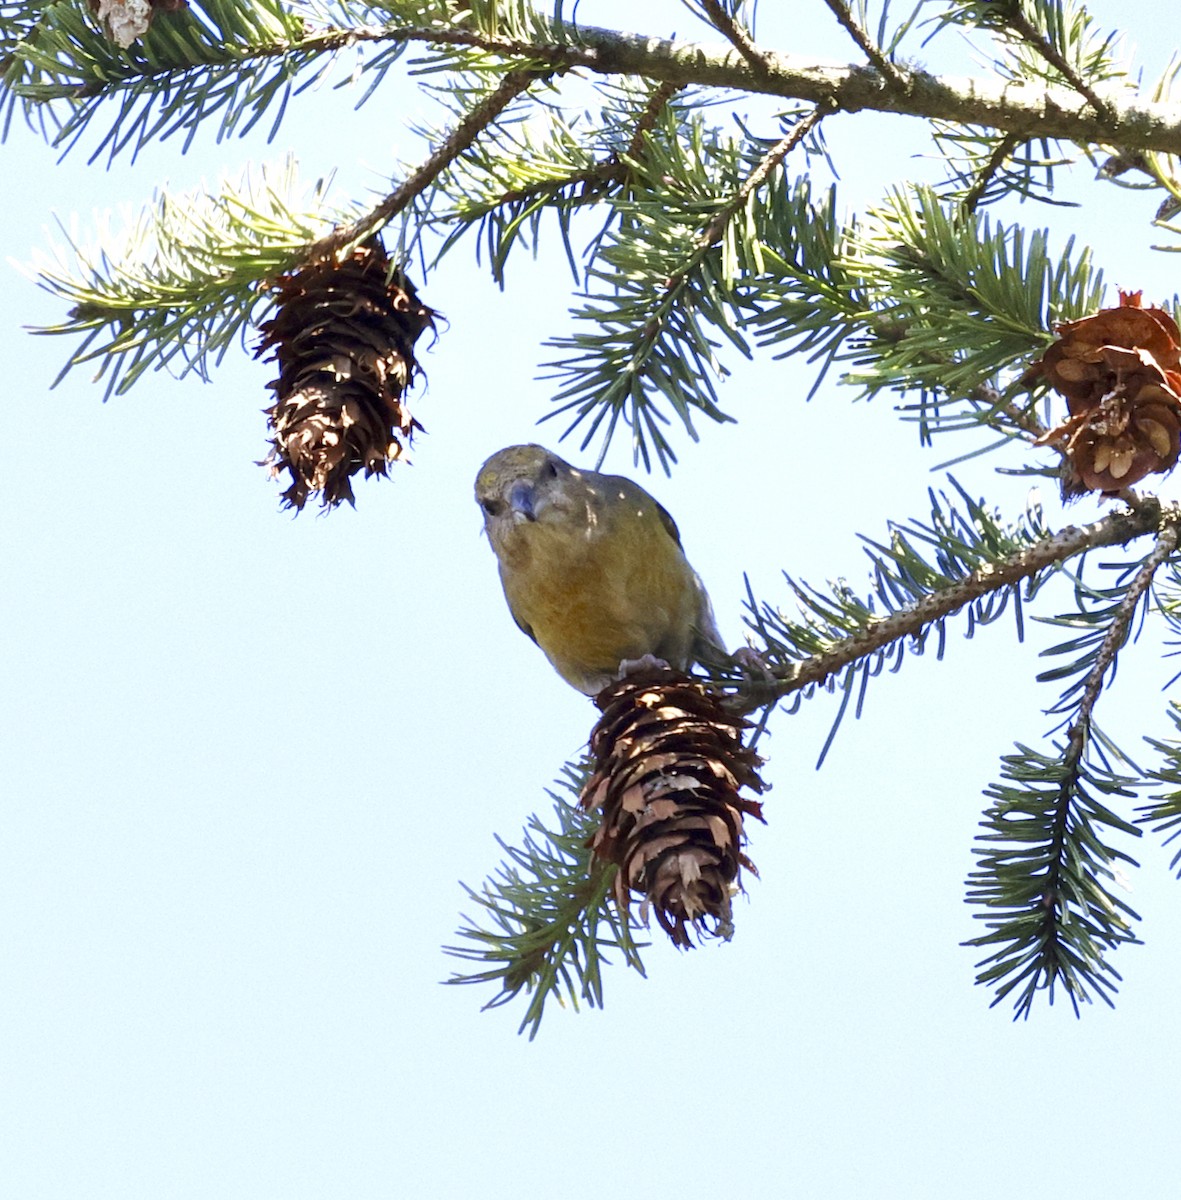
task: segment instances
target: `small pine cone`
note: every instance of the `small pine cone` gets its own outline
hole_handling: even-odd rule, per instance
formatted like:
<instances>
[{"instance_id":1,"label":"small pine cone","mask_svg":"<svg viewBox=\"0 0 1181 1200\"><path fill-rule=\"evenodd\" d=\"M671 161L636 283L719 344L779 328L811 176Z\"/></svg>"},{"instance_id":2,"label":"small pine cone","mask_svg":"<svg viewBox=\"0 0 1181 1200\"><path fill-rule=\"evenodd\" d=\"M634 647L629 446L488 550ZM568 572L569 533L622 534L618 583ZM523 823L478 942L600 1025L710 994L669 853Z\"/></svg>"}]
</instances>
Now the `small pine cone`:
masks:
<instances>
[{"instance_id":1,"label":"small pine cone","mask_svg":"<svg viewBox=\"0 0 1181 1200\"><path fill-rule=\"evenodd\" d=\"M433 326L434 312L418 300L417 293L399 269L390 273L390 261L379 240L371 239L340 263L331 257L317 259L275 281L277 314L262 324L259 356L270 349L280 368L279 378L270 384L278 399L267 412L273 445L264 463L274 478L286 469L292 480L282 497L286 506L302 509L310 494L319 492L325 509L354 499L351 477L363 468L366 476L386 474L388 463L402 457L419 425L403 402L404 392L419 370L412 348L424 330Z\"/></svg>"},{"instance_id":2,"label":"small pine cone","mask_svg":"<svg viewBox=\"0 0 1181 1200\"><path fill-rule=\"evenodd\" d=\"M1181 453L1181 334L1175 321L1162 308L1141 308L1141 293L1120 293L1120 305L1077 321L1058 324L1059 338L1027 372L1027 380L1041 375L1066 399L1069 417L1038 441L1062 446L1070 470L1063 489L1067 496L1090 491L1113 492L1132 485L1149 474L1170 471Z\"/></svg>"},{"instance_id":3,"label":"small pine cone","mask_svg":"<svg viewBox=\"0 0 1181 1200\"><path fill-rule=\"evenodd\" d=\"M644 916L650 907L675 945L691 948L690 926L701 936L731 936L731 895L738 887L741 868L758 873L742 851L744 815L763 820L760 804L738 794L743 785L759 793L766 789L756 769L761 760L742 743L742 731L749 723L724 711L717 696L682 672L650 669L607 686L594 700L603 713L590 738L594 769L579 798L583 808L601 808L601 824L590 843L597 856L619 865L613 888L617 904L626 912L633 894L642 897Z\"/></svg>"}]
</instances>

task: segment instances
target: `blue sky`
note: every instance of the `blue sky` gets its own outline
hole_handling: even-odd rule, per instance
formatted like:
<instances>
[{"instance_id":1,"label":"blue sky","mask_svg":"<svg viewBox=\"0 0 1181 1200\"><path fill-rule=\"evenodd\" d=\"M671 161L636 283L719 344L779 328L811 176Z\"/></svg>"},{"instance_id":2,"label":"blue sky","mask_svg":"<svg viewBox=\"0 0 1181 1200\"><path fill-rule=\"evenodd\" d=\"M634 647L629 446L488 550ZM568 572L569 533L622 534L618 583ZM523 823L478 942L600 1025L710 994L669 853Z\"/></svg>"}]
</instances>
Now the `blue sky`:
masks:
<instances>
[{"instance_id":1,"label":"blue sky","mask_svg":"<svg viewBox=\"0 0 1181 1200\"><path fill-rule=\"evenodd\" d=\"M509 619L470 490L477 466L500 445L557 437L538 370L572 289L559 252L518 261L504 295L457 252L423 291L448 322L425 361L430 383L413 402L427 429L410 468L359 488L357 510L290 518L261 469L271 368L232 351L209 385L154 373L110 403L81 369L49 391L68 347L21 329L61 317L56 302L7 268L2 339L9 500L0 519L3 596L0 899L0 1181L19 1200L585 1199L615 1192L915 1200L1047 1195L1157 1197L1175 1171L1175 1005L1181 902L1165 850L1149 835L1132 849L1144 865L1128 881L1147 944L1117 954L1125 982L1115 1011L1057 1004L1016 1025L973 984L972 919L962 897L984 790L1013 741L1041 738L1056 694L1034 682L1044 630L1019 646L1004 621L965 641L953 626L944 663L916 658L872 687L863 720L846 723L822 771L813 769L836 706L827 696L772 724L765 826L748 847L762 874L737 905L734 942L682 954L653 938L646 981L620 967L608 974L606 1011L550 1011L534 1043L517 1036L519 1008L480 1013L486 991L440 987L464 894L500 861L494 834L513 841L564 760L579 752L594 717L588 701L565 686ZM681 468L647 484L674 514L730 642L739 643L743 570L761 595L781 595L780 570L809 579L865 578L857 535L924 512L939 460L883 403L859 404L832 382L806 405L807 366L767 360L736 366L722 399L740 421L679 445ZM397 86L359 112L324 88L297 100L275 142L166 144L104 170L77 151L63 162L22 127L4 148L5 252L25 262L54 214L142 203L159 180L185 189L225 168L294 150L309 178L336 168L342 191L384 191L393 156L417 153L402 123L418 102ZM1155 197L1094 186L1084 166L1070 188L1088 207L1017 214L1093 243L1112 283L1171 296L1174 259L1148 250ZM889 179L922 174L917 128L902 121L843 117L830 133L847 204L865 203ZM1175 669L1146 644L1127 652L1102 716L1127 741L1168 732L1162 686ZM766 39L800 53L852 58L819 1ZM1017 511L1025 487L977 462L956 474ZM1132 33L1152 74L1164 67L1156 5L1139 5ZM656 2L642 10L645 31L690 30L684 9ZM583 21L634 26L635 6L583 0ZM623 446L608 464L632 470Z\"/></svg>"}]
</instances>

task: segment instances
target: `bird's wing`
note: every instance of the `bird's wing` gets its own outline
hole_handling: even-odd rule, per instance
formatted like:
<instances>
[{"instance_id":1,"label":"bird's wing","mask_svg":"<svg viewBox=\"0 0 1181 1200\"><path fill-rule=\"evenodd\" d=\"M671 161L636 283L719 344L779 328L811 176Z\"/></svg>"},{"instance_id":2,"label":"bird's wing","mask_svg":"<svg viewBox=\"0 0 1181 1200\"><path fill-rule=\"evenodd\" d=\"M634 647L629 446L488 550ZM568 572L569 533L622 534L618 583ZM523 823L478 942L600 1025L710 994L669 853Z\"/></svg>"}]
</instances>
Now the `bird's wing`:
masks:
<instances>
[{"instance_id":1,"label":"bird's wing","mask_svg":"<svg viewBox=\"0 0 1181 1200\"><path fill-rule=\"evenodd\" d=\"M653 500L662 524L673 539L679 548L682 546L678 528L670 513L658 502Z\"/></svg>"},{"instance_id":2,"label":"bird's wing","mask_svg":"<svg viewBox=\"0 0 1181 1200\"><path fill-rule=\"evenodd\" d=\"M537 644L537 638L533 630L529 624L519 616L510 602L509 604L510 612L516 625L525 634Z\"/></svg>"},{"instance_id":3,"label":"bird's wing","mask_svg":"<svg viewBox=\"0 0 1181 1200\"><path fill-rule=\"evenodd\" d=\"M696 660L707 666L711 663L728 663L730 657L716 625L716 621L708 594L700 577L689 567L693 585L699 600L699 617L694 629L695 655ZM657 501L652 499L662 524L679 548L683 549L677 525L669 512Z\"/></svg>"}]
</instances>

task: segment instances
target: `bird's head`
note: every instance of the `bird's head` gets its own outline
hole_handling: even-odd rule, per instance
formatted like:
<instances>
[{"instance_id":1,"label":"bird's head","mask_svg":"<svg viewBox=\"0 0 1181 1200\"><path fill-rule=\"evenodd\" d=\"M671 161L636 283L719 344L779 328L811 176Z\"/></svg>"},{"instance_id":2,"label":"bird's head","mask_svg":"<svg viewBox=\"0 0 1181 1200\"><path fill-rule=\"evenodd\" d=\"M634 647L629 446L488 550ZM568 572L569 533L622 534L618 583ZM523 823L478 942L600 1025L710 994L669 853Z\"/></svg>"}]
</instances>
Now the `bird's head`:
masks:
<instances>
[{"instance_id":1,"label":"bird's head","mask_svg":"<svg viewBox=\"0 0 1181 1200\"><path fill-rule=\"evenodd\" d=\"M585 524L588 519L588 491L582 472L538 444L510 446L491 456L482 467L476 479L475 495L483 513L485 529L494 548L500 555L508 542L532 525Z\"/></svg>"}]
</instances>

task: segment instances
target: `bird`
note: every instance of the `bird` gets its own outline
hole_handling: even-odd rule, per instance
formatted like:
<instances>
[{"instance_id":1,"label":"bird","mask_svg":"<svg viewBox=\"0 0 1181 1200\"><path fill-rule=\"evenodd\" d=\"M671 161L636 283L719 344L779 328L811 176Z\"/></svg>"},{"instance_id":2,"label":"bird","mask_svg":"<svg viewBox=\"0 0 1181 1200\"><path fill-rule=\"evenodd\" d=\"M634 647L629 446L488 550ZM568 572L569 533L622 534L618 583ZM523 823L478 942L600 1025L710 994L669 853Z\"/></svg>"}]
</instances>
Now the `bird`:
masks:
<instances>
[{"instance_id":1,"label":"bird","mask_svg":"<svg viewBox=\"0 0 1181 1200\"><path fill-rule=\"evenodd\" d=\"M508 446L489 457L478 472L474 489L510 611L518 627L536 642L561 677L578 691L594 696L632 670L652 664L687 671L694 662L704 665L730 663L703 583L686 558L676 524L665 508L632 479L577 468L538 444Z\"/></svg>"}]
</instances>

